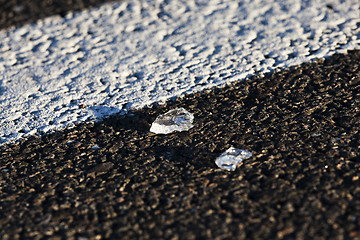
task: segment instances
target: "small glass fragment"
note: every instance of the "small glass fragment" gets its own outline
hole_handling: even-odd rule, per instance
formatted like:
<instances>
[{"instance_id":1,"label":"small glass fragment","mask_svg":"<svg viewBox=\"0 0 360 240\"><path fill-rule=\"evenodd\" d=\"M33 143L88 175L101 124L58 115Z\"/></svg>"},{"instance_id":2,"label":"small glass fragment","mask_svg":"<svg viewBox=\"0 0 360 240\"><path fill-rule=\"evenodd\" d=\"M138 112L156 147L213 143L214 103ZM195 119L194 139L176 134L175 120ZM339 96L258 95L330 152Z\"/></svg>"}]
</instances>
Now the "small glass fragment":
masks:
<instances>
[{"instance_id":1,"label":"small glass fragment","mask_svg":"<svg viewBox=\"0 0 360 240\"><path fill-rule=\"evenodd\" d=\"M321 136L321 133L315 133L311 134L312 137L316 137Z\"/></svg>"},{"instance_id":2,"label":"small glass fragment","mask_svg":"<svg viewBox=\"0 0 360 240\"><path fill-rule=\"evenodd\" d=\"M230 147L230 148L220 155L215 161L216 165L220 168L224 170L231 171L235 171L236 168L239 163L246 159L250 158L252 155L252 153L246 150L239 149L233 148L235 147Z\"/></svg>"},{"instance_id":3,"label":"small glass fragment","mask_svg":"<svg viewBox=\"0 0 360 240\"><path fill-rule=\"evenodd\" d=\"M91 148L94 150L97 150L102 148L98 145L98 144L94 144Z\"/></svg>"},{"instance_id":4,"label":"small glass fragment","mask_svg":"<svg viewBox=\"0 0 360 240\"><path fill-rule=\"evenodd\" d=\"M169 111L162 115L158 116L154 122L153 121L152 125L149 131L158 134L168 134L175 131L187 131L194 126L192 125L194 117L195 116L183 108L178 108Z\"/></svg>"}]
</instances>

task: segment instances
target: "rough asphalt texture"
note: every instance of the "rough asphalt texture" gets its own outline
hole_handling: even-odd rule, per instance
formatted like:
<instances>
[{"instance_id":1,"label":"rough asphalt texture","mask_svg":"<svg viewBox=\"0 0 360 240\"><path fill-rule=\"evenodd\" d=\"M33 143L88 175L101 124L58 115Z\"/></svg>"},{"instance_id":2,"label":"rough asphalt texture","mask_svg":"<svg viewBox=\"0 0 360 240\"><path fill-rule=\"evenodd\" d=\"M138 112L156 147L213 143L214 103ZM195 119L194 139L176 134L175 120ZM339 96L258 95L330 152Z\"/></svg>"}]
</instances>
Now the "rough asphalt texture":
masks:
<instances>
[{"instance_id":1,"label":"rough asphalt texture","mask_svg":"<svg viewBox=\"0 0 360 240\"><path fill-rule=\"evenodd\" d=\"M34 138L3 148L0 159L0 239L78 239L84 237L91 239L260 239L360 239L360 187L359 136L360 118L359 111L360 51L354 51L347 55L337 55L327 60L272 74L263 78L259 77L224 88L196 94L159 106L134 112L126 117L115 116L96 124L82 124L75 128L38 138ZM195 115L195 127L188 132L176 133L168 135L156 135L149 133L150 124L158 115L176 107L184 107ZM217 168L214 159L231 146L251 150L255 156L247 160L234 172L226 172ZM96 143L101 149L92 149Z\"/></svg>"},{"instance_id":2,"label":"rough asphalt texture","mask_svg":"<svg viewBox=\"0 0 360 240\"><path fill-rule=\"evenodd\" d=\"M113 1L114 0L0 0L0 29L6 28L14 26L19 26L23 24L33 22L41 18L42 18L58 14L64 16L69 10L74 11L96 6L102 3Z\"/></svg>"},{"instance_id":3,"label":"rough asphalt texture","mask_svg":"<svg viewBox=\"0 0 360 240\"><path fill-rule=\"evenodd\" d=\"M170 102L166 105L136 111L124 117L115 116L96 124L88 123L40 138L36 137L0 148L0 239L261 239L360 239L360 167L359 154L360 138L359 134L360 120L360 51L353 51L346 55L335 55L327 60L301 66L223 88L195 94ZM149 132L150 125L158 115L177 107L184 107L195 115L195 126L191 131L166 135L154 135ZM234 173L218 169L214 162L215 158L231 146L249 150L253 153L253 157L243 162Z\"/></svg>"}]
</instances>

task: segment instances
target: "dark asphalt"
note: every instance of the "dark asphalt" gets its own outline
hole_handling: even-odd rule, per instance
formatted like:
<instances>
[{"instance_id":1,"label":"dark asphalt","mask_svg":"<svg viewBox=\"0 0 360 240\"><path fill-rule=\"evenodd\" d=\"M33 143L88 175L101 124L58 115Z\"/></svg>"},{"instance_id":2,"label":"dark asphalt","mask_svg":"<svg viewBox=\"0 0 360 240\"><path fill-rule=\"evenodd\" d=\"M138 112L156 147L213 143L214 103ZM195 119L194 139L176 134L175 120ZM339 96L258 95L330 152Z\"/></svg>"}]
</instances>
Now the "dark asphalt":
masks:
<instances>
[{"instance_id":1,"label":"dark asphalt","mask_svg":"<svg viewBox=\"0 0 360 240\"><path fill-rule=\"evenodd\" d=\"M352 51L346 55L336 55L328 59L261 77L254 77L248 81L187 96L164 105L132 112L126 116L114 116L99 123L85 123L69 129L41 137L35 137L0 148L0 239L279 239L360 239L360 138L359 134L360 120L360 51ZM177 107L184 107L195 115L195 127L186 132L163 135L154 135L149 132L150 125L158 115ZM230 146L250 150L254 156L243 162L234 173L218 169L214 162L215 158ZM92 149L96 143L101 149Z\"/></svg>"},{"instance_id":2,"label":"dark asphalt","mask_svg":"<svg viewBox=\"0 0 360 240\"><path fill-rule=\"evenodd\" d=\"M96 124L82 124L72 129L37 138L29 139L2 149L0 160L0 215L0 239L76 239L83 236L92 239L252 239L360 239L360 217L359 106L360 100L359 85L360 77L359 73L360 51L355 51L347 55L337 55L327 60L272 74L264 78L256 77L250 81L238 83L231 87L195 94L161 106L136 111L125 117L116 116ZM148 132L151 123L158 115L176 107L184 107L195 115L195 127L188 132L176 133L168 135L154 135ZM226 172L217 168L214 159L230 146L247 149L253 152L254 156L246 161L234 172ZM97 143L102 149L91 149Z\"/></svg>"},{"instance_id":3,"label":"dark asphalt","mask_svg":"<svg viewBox=\"0 0 360 240\"><path fill-rule=\"evenodd\" d=\"M113 0L0 0L0 29L18 26L22 25L22 24L34 22L38 19L54 15L59 15L63 16L69 11L75 11L91 7L95 7L102 3L109 2L113 2Z\"/></svg>"}]
</instances>

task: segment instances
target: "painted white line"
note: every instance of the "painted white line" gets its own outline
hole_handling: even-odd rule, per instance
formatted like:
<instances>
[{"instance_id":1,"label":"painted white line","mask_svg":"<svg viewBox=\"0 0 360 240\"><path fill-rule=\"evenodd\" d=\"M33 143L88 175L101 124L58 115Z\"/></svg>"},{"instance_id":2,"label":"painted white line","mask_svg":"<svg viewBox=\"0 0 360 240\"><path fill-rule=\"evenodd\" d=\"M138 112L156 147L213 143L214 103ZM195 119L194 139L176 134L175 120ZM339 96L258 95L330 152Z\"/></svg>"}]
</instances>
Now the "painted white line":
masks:
<instances>
[{"instance_id":1,"label":"painted white line","mask_svg":"<svg viewBox=\"0 0 360 240\"><path fill-rule=\"evenodd\" d=\"M15 29L0 31L0 137L2 143L18 139L23 136L62 128L83 121L97 119L107 115L120 112L125 113L128 108L137 108L187 93L243 79L253 74L271 71L278 67L288 67L350 49L357 49L360 45L360 23L359 2L351 0L337 1L308 1L288 0L284 1L264 0L247 0L239 2L231 0L208 0L200 1L178 0L170 1L160 0L134 1L107 4L98 8L69 14L64 18L52 17Z\"/></svg>"}]
</instances>

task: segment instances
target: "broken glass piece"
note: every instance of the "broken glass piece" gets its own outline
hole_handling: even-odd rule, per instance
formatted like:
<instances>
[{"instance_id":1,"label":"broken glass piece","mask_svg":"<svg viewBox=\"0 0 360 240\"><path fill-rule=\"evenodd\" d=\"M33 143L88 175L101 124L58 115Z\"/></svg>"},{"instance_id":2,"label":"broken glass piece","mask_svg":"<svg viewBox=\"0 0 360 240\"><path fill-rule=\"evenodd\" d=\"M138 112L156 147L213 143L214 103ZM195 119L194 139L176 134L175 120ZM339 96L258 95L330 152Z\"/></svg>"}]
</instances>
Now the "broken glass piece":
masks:
<instances>
[{"instance_id":1,"label":"broken glass piece","mask_svg":"<svg viewBox=\"0 0 360 240\"><path fill-rule=\"evenodd\" d=\"M95 150L101 149L101 148L98 144L94 144L91 148Z\"/></svg>"},{"instance_id":2,"label":"broken glass piece","mask_svg":"<svg viewBox=\"0 0 360 240\"><path fill-rule=\"evenodd\" d=\"M251 158L252 154L252 153L246 150L239 149L233 148L235 147L230 147L230 148L220 155L215 161L216 165L219 167L224 170L231 171L235 171L237 165L245 159Z\"/></svg>"},{"instance_id":3,"label":"broken glass piece","mask_svg":"<svg viewBox=\"0 0 360 240\"><path fill-rule=\"evenodd\" d=\"M158 134L168 134L175 131L187 131L194 126L192 125L194 117L195 116L183 108L178 108L169 111L162 115L158 116L154 122L153 121L152 125L149 131Z\"/></svg>"}]
</instances>

